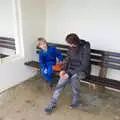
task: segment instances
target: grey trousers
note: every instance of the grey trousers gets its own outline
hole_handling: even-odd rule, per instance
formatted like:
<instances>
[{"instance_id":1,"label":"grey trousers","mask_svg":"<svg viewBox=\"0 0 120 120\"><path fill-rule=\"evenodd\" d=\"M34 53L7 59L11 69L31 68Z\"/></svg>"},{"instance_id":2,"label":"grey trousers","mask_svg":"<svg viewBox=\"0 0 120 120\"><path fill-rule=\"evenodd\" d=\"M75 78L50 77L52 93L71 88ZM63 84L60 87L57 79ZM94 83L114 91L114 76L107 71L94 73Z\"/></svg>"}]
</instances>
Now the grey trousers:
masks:
<instances>
[{"instance_id":1,"label":"grey trousers","mask_svg":"<svg viewBox=\"0 0 120 120\"><path fill-rule=\"evenodd\" d=\"M61 77L58 82L54 91L53 94L51 102L51 104L54 104L54 106L57 102L57 100L61 93L64 89L67 84L70 83L71 87L72 87L73 97L72 104L76 104L77 103L79 99L80 85L80 79L84 79L86 77L85 73L82 72L78 74L74 74L71 78L67 79L64 79Z\"/></svg>"}]
</instances>

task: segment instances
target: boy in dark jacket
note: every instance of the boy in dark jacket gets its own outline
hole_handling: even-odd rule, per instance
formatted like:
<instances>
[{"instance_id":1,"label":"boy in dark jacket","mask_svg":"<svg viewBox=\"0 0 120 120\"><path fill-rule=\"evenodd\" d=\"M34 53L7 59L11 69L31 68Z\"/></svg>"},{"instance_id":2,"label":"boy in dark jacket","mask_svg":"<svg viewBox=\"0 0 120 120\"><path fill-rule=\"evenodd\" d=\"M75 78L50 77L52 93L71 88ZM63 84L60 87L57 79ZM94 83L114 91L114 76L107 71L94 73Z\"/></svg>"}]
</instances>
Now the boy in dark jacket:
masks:
<instances>
[{"instance_id":1,"label":"boy in dark jacket","mask_svg":"<svg viewBox=\"0 0 120 120\"><path fill-rule=\"evenodd\" d=\"M43 38L38 38L38 48L40 48L39 55L39 61L41 68L41 70L42 74L49 84L51 88L52 86L52 85L53 77L52 79L54 72L52 68L53 66L54 65L56 64L56 58L58 58L59 62L62 62L63 61L63 57L60 52L60 51L55 48L57 47L52 46L48 46L46 40Z\"/></svg>"},{"instance_id":2,"label":"boy in dark jacket","mask_svg":"<svg viewBox=\"0 0 120 120\"><path fill-rule=\"evenodd\" d=\"M76 34L72 33L66 37L66 40L70 47L69 48L68 52L68 56L63 68L60 73L60 78L57 84L50 103L46 109L45 110L46 113L51 113L56 106L57 100L60 94L63 90L67 83L70 83L72 87L73 94L72 105L71 103L70 107L74 108L79 106L79 95L80 79L83 79L89 76L91 68L90 65L90 43L86 41L82 40L80 40L78 36Z\"/></svg>"}]
</instances>

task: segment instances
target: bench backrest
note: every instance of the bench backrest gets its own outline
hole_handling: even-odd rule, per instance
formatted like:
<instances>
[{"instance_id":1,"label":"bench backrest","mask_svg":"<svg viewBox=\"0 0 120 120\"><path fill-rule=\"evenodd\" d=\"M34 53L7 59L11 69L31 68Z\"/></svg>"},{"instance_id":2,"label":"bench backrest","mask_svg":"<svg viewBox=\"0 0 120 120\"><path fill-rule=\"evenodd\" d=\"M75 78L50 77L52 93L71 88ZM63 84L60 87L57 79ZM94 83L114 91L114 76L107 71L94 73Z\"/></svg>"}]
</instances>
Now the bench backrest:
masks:
<instances>
[{"instance_id":1,"label":"bench backrest","mask_svg":"<svg viewBox=\"0 0 120 120\"><path fill-rule=\"evenodd\" d=\"M96 65L101 67L104 68L108 68L120 70L120 53L105 51L101 50L91 49L91 63L92 65ZM48 43L49 46L56 46L58 50L59 49L60 50L64 57L66 57L67 53L66 55L68 48L68 46L66 45L55 43ZM37 53L39 50L40 49L37 49Z\"/></svg>"},{"instance_id":2,"label":"bench backrest","mask_svg":"<svg viewBox=\"0 0 120 120\"><path fill-rule=\"evenodd\" d=\"M15 39L13 38L4 37L0 37L0 46L1 48L5 48L9 49L16 50L15 45Z\"/></svg>"}]
</instances>

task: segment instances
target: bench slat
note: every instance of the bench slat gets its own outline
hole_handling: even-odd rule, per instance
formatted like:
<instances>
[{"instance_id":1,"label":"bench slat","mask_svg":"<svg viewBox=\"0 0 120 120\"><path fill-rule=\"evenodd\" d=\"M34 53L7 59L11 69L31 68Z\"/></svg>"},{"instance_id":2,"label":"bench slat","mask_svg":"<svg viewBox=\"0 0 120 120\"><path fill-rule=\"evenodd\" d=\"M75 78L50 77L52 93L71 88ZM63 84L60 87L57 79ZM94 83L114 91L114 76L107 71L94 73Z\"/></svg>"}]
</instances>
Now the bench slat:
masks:
<instances>
[{"instance_id":1,"label":"bench slat","mask_svg":"<svg viewBox=\"0 0 120 120\"><path fill-rule=\"evenodd\" d=\"M35 61L31 61L23 63L28 66L33 67L40 69L40 65L39 62Z\"/></svg>"},{"instance_id":2,"label":"bench slat","mask_svg":"<svg viewBox=\"0 0 120 120\"><path fill-rule=\"evenodd\" d=\"M15 46L4 45L0 44L0 47L11 49L16 50Z\"/></svg>"},{"instance_id":3,"label":"bench slat","mask_svg":"<svg viewBox=\"0 0 120 120\"><path fill-rule=\"evenodd\" d=\"M112 88L117 89L119 89L120 91L120 81L115 80L107 78L103 78L93 75L91 75L86 79L84 81L92 83L99 85L100 85Z\"/></svg>"},{"instance_id":4,"label":"bench slat","mask_svg":"<svg viewBox=\"0 0 120 120\"><path fill-rule=\"evenodd\" d=\"M112 58L106 58L105 56L104 61L114 63L120 64L120 59Z\"/></svg>"},{"instance_id":5,"label":"bench slat","mask_svg":"<svg viewBox=\"0 0 120 120\"><path fill-rule=\"evenodd\" d=\"M91 53L101 54L102 55L107 56L120 57L120 53L114 52L105 51L103 50L104 51L100 50L91 49Z\"/></svg>"},{"instance_id":6,"label":"bench slat","mask_svg":"<svg viewBox=\"0 0 120 120\"><path fill-rule=\"evenodd\" d=\"M0 37L0 40L8 41L15 42L15 39L14 38L4 37Z\"/></svg>"},{"instance_id":7,"label":"bench slat","mask_svg":"<svg viewBox=\"0 0 120 120\"><path fill-rule=\"evenodd\" d=\"M54 46L67 49L68 48L70 47L67 45L56 43L50 43L49 41L48 45L53 46Z\"/></svg>"},{"instance_id":8,"label":"bench slat","mask_svg":"<svg viewBox=\"0 0 120 120\"><path fill-rule=\"evenodd\" d=\"M91 49L91 53L97 54L104 55L104 52L101 50L99 50Z\"/></svg>"},{"instance_id":9,"label":"bench slat","mask_svg":"<svg viewBox=\"0 0 120 120\"><path fill-rule=\"evenodd\" d=\"M108 68L119 70L120 70L120 65L117 65L109 63L103 63L103 65L101 66Z\"/></svg>"},{"instance_id":10,"label":"bench slat","mask_svg":"<svg viewBox=\"0 0 120 120\"><path fill-rule=\"evenodd\" d=\"M13 42L9 41L6 41L0 40L0 44L13 45L15 45L15 42L11 41Z\"/></svg>"},{"instance_id":11,"label":"bench slat","mask_svg":"<svg viewBox=\"0 0 120 120\"><path fill-rule=\"evenodd\" d=\"M5 54L0 54L0 59L4 58L10 56Z\"/></svg>"},{"instance_id":12,"label":"bench slat","mask_svg":"<svg viewBox=\"0 0 120 120\"><path fill-rule=\"evenodd\" d=\"M0 37L0 47L10 49L16 50L15 43L15 39L13 38L4 37Z\"/></svg>"}]
</instances>

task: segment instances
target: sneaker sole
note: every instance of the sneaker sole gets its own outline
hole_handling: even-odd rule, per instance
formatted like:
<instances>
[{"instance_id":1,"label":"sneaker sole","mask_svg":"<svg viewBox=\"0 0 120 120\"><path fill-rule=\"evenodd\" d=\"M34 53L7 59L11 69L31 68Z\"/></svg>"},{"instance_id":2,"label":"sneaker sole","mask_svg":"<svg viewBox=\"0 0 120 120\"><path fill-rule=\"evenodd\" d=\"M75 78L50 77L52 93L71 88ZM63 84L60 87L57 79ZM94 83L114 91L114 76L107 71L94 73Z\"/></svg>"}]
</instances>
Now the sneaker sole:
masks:
<instances>
[{"instance_id":1,"label":"sneaker sole","mask_svg":"<svg viewBox=\"0 0 120 120\"><path fill-rule=\"evenodd\" d=\"M56 109L56 108L57 107L53 108L51 112L46 112L46 111L44 112L48 115L53 113Z\"/></svg>"},{"instance_id":2,"label":"sneaker sole","mask_svg":"<svg viewBox=\"0 0 120 120\"><path fill-rule=\"evenodd\" d=\"M69 106L70 109L76 109L80 107L80 105L79 105L72 107L73 106Z\"/></svg>"}]
</instances>

